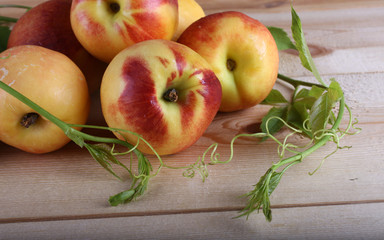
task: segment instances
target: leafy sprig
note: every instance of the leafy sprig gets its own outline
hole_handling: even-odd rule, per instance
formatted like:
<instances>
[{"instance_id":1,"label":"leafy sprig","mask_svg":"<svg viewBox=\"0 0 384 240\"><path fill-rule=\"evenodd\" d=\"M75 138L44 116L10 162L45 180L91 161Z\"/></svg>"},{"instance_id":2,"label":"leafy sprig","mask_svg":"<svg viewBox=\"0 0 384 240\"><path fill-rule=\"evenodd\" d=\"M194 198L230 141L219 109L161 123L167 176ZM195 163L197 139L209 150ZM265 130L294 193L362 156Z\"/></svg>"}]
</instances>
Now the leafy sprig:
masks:
<instances>
[{"instance_id":1,"label":"leafy sprig","mask_svg":"<svg viewBox=\"0 0 384 240\"><path fill-rule=\"evenodd\" d=\"M31 108L39 114L59 127L66 135L72 141L82 148L86 148L94 159L106 170L119 179L121 179L113 169L113 166L121 167L127 171L132 179L132 183L129 189L114 196L110 197L109 201L111 205L115 206L119 204L126 203L134 200L138 197L144 194L148 186L149 181L152 177L156 176L164 164L161 158L148 142L140 136L135 133L125 130L100 126L69 124L62 121L14 89L0 80L0 89L2 89L22 102ZM80 131L81 128L87 128L103 130L118 133L128 132L137 136L138 140L137 144L133 145L124 140L116 138L94 136ZM141 141L150 148L160 163L157 171L153 172L152 165L146 156L136 148ZM118 160L117 156L123 156L126 155L130 157L130 165L128 167L120 161ZM132 162L135 155L136 157L138 166L137 171L134 171ZM125 152L118 151L116 147L121 147L127 149Z\"/></svg>"},{"instance_id":2,"label":"leafy sprig","mask_svg":"<svg viewBox=\"0 0 384 240\"><path fill-rule=\"evenodd\" d=\"M330 86L331 90L327 90L317 102L332 102L332 107L339 103L338 115L336 119L333 123L330 128L326 127L318 130L306 126L306 121L310 121L310 117L303 122L302 129L296 128L294 127L283 119L276 116L269 117L266 122L267 135L279 144L279 161L271 166L260 179L253 190L245 195L248 199L248 204L241 212L240 216L248 216L253 212L262 208L265 216L268 221L272 221L272 216L270 206L270 201L269 197L276 188L282 176L287 169L292 166L303 161L303 159L330 141L335 142L338 149L340 145L340 135L345 132L339 128L343 117L345 106L344 97L342 94L338 95L336 99L329 98L329 93L333 91L334 86ZM270 123L274 119L286 126L287 126L292 130L292 134L288 134L284 140L280 141L271 134L268 130L269 121ZM288 138L296 134L305 134L310 137L310 141L306 145L301 147L291 143L289 143ZM323 120L322 113L312 113L310 115L317 119ZM294 155L290 157L286 157L287 153L288 152ZM312 109L316 107L315 103ZM330 112L327 116L331 116ZM303 148L305 150L299 150ZM282 168L279 172L278 170Z\"/></svg>"},{"instance_id":3,"label":"leafy sprig","mask_svg":"<svg viewBox=\"0 0 384 240\"><path fill-rule=\"evenodd\" d=\"M248 217L252 212L262 209L267 221L272 221L272 216L270 205L270 196L277 186L286 170L292 166L303 161L303 159L330 141L336 143L336 149L333 153L340 148L340 139L355 125L352 121L352 115L348 107L345 103L344 94L339 84L333 78L328 86L321 77L315 65L306 42L300 19L295 10L291 6L292 22L291 30L295 45L294 49L298 50L300 59L303 66L311 72L320 84L309 84L301 81L295 80L281 74L277 75L279 79L291 84L294 88L294 92L290 101L284 98L280 92L274 89L264 102L264 104L268 104L275 105L262 120L262 131L279 144L279 161L270 167L255 186L254 189L245 195L248 199L248 203L245 208L241 211L239 216L244 216ZM300 147L288 142L288 137L296 134L300 134L308 137L310 141L305 146ZM288 127L291 131L281 143L274 135L284 127ZM347 109L349 114L349 122L346 130L341 130L340 125L343 118L345 109ZM275 42L287 41L287 38L278 38ZM338 104L337 113L337 117L335 117L334 109ZM286 157L287 150L292 156ZM330 156L328 154L324 159Z\"/></svg>"},{"instance_id":4,"label":"leafy sprig","mask_svg":"<svg viewBox=\"0 0 384 240\"><path fill-rule=\"evenodd\" d=\"M239 217L245 216L248 218L253 212L262 210L267 221L272 221L272 213L270 203L270 196L278 185L284 173L291 167L301 162L308 156L329 142L336 143L336 148L332 153L325 156L319 166L312 174L321 166L324 160L341 148L340 143L341 138L348 134L355 134L361 130L355 126L350 108L345 104L344 93L339 83L334 79L330 79L329 85L322 79L315 65L306 42L302 28L301 21L295 10L291 6L292 22L291 30L294 44L283 29L272 27L268 28L274 37L279 50L293 49L298 51L302 65L313 74L318 83L311 83L291 78L282 74L278 74L278 79L292 85L293 93L290 99L286 99L280 91L274 88L262 103L273 106L262 119L261 132L250 134L240 134L234 137L230 144L231 153L227 161L219 161L219 155L216 151L217 143L211 145L194 166L193 170L199 170L203 166L230 162L234 156L234 141L243 136L259 138L263 140L271 139L278 144L278 154L279 160L270 167L254 186L253 190L244 195L248 199L248 203L240 212ZM306 136L309 141L300 147L289 140L296 135ZM274 135L282 130L287 128L290 132L281 141ZM340 126L346 109L349 119L346 129L342 130ZM210 160L205 159L211 149ZM356 131L350 132L353 127Z\"/></svg>"}]
</instances>

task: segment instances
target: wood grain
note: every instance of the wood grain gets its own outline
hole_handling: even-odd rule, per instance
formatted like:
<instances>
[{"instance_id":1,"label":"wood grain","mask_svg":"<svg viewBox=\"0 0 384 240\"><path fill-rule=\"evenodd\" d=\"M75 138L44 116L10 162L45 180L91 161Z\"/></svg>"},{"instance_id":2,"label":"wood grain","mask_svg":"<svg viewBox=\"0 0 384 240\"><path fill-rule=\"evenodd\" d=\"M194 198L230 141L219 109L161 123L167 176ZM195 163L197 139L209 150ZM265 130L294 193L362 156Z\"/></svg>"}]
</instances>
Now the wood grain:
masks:
<instances>
[{"instance_id":1,"label":"wood grain","mask_svg":"<svg viewBox=\"0 0 384 240\"><path fill-rule=\"evenodd\" d=\"M376 213L384 211L384 203L379 204L370 204L314 207L276 209L275 217L272 223L266 223L264 219L254 215L249 220L241 219L230 219L237 213L232 211L224 212L208 212L164 215L91 219L86 221L76 220L19 223L0 225L0 232L12 239L23 239L27 235L29 240L39 240L52 239L52 235L61 240L72 239L92 239L134 239L218 239L285 239L289 240L308 239L381 239L384 233L382 229L384 222L382 216ZM331 212L340 214L328 214ZM346 227L339 229L341 225Z\"/></svg>"},{"instance_id":2,"label":"wood grain","mask_svg":"<svg viewBox=\"0 0 384 240\"><path fill-rule=\"evenodd\" d=\"M107 201L109 196L126 189L129 185L129 179L119 182L99 166L85 151L71 144L56 152L42 155L27 154L0 143L0 239L227 239L378 239L383 236L384 196L384 160L382 146L384 142L384 67L384 1L342 0L329 1L321 0L312 1L298 0L292 3L302 20L304 31L316 64L324 79L336 78L344 88L347 101L363 131L357 135L344 138L341 145L353 148L340 150L326 160L321 169L310 177L308 173L316 169L325 154L332 152L336 146L329 144L286 172L279 186L271 197L273 212L273 223L266 223L263 214L254 214L248 219L232 219L245 204L247 199L238 197L249 191L252 187L276 159L276 144L270 141L259 144L257 140L249 138L239 139L235 145L235 157L230 164L210 166L208 179L203 183L197 176L193 179L182 178L181 171L165 169L151 181L148 193L138 201L120 207L109 207ZM179 166L195 161L211 143L218 142L221 159L229 157L229 142L236 134L255 132L269 107L260 105L242 112L219 114L201 139L186 151L166 158L167 163ZM258 19L266 25L281 27L289 31L290 23L290 1L211 0L207 1L199 0L207 14L219 11L238 10ZM280 52L280 72L306 81L315 81L301 65L296 54L291 51ZM36 5L40 0L13 0L14 4ZM5 12L15 17L22 12L14 10ZM285 85L277 84L277 88L291 91ZM95 122L100 121L100 115L94 114ZM153 158L154 167L159 165ZM5 14L0 8L0 15Z\"/></svg>"}]
</instances>

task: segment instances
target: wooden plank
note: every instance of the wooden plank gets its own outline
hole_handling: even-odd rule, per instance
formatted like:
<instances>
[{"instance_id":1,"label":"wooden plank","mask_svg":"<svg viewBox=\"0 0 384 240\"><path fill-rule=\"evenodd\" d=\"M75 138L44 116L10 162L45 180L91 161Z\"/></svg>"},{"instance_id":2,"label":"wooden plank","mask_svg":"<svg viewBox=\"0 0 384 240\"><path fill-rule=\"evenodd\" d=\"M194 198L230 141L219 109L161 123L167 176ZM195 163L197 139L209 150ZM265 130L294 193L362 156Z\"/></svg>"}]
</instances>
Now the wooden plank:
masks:
<instances>
[{"instance_id":1,"label":"wooden plank","mask_svg":"<svg viewBox=\"0 0 384 240\"><path fill-rule=\"evenodd\" d=\"M246 11L250 9L254 9L265 12L269 12L284 11L289 10L291 5L291 1L279 1L261 0L257 1L241 0L234 1L228 0L195 0L208 12L218 11L237 10ZM309 1L305 0L296 0L292 2L295 7L305 10L322 10L335 9L354 8L375 7L382 6L383 2L379 0L335 0L331 2L324 0L313 0Z\"/></svg>"},{"instance_id":2,"label":"wooden plank","mask_svg":"<svg viewBox=\"0 0 384 240\"><path fill-rule=\"evenodd\" d=\"M323 74L356 73L383 72L382 62L384 49L382 44L384 28L381 22L384 22L384 7L379 7L375 8L365 8L355 9L347 8L339 10L326 10L318 12L314 11L298 12L302 20L304 33L319 72ZM290 76L311 75L308 71L301 66L294 51L285 51L280 54L280 72ZM250 11L249 15L255 18L258 18L265 24L284 28L290 35L290 15L288 11L284 16L280 13L266 14L257 14Z\"/></svg>"},{"instance_id":3,"label":"wooden plank","mask_svg":"<svg viewBox=\"0 0 384 240\"><path fill-rule=\"evenodd\" d=\"M101 239L122 239L152 238L161 239L240 239L308 239L377 239L384 234L382 229L384 209L384 166L382 144L384 140L383 124L384 110L384 81L383 61L384 57L384 26L384 1L363 1L359 0L313 1L298 0L293 3L302 20L305 33L320 72L326 80L334 76L344 86L347 100L358 119L363 130L359 135L347 137L341 144L352 145L352 149L340 151L326 160L322 168L314 176L308 176L320 163L323 156L335 149L329 145L289 170L272 197L274 220L268 225L262 215L251 215L249 222L242 219L230 219L246 204L245 199L237 197L249 191L275 159L276 145L269 141L260 145L248 138L239 140L235 147L235 159L228 165L212 166L209 171L210 176L204 184L198 177L191 179L182 178L181 171L164 169L151 183L148 193L138 201L131 204L114 208L107 205L107 197L127 188L129 181L119 182L97 165L86 152L71 144L56 152L44 155L31 155L11 148L0 142L0 239L22 239L50 239L54 237L62 239L84 238ZM238 133L255 131L268 107L258 106L241 112L229 114L219 114L204 136L192 147L182 153L165 158L169 164L184 165L193 161L213 142L220 142L219 152L224 160L229 154L228 143ZM255 1L199 0L208 13L226 10L240 10L260 20L267 25L279 26L289 31L290 17L288 1ZM300 64L296 55L289 51L281 54L281 72L305 80L313 80ZM14 0L14 4L34 5L41 1ZM101 118L97 114L92 118Z\"/></svg>"},{"instance_id":4,"label":"wooden plank","mask_svg":"<svg viewBox=\"0 0 384 240\"><path fill-rule=\"evenodd\" d=\"M36 222L5 224L0 225L1 239L11 240L16 239L24 239L27 235L29 240L62 239L111 239L159 239L239 239L296 239L348 239L352 240L363 239L372 240L381 239L384 234L383 226L384 222L384 202L375 204L366 204L335 206L327 206L296 208L275 209L273 223L267 223L262 215L253 215L247 221L243 218L233 219L237 212L231 211L217 212L143 216L137 217L122 217L98 219Z\"/></svg>"},{"instance_id":5,"label":"wooden plank","mask_svg":"<svg viewBox=\"0 0 384 240\"><path fill-rule=\"evenodd\" d=\"M151 183L149 191L145 197L134 203L114 208L107 206L107 197L125 189L129 183L125 182L120 183L98 166L85 151L81 150L70 144L57 152L44 155L31 155L0 145L1 164L0 173L0 203L2 207L1 222L9 222L32 218L54 218L60 216L77 216L93 214L125 213L134 215L152 212L180 212L192 210L239 208L245 206L245 199L237 197L250 190L252 186L276 158L276 145L270 140L258 146L257 141L247 139L237 141L235 148L235 160L228 165L211 167L209 179L204 183L197 177L191 180L183 178L180 171L164 169ZM384 201L384 192L375 189L384 189L384 165L381 156L383 152L381 145L384 141L383 123L384 115L383 100L376 101L376 95L383 94L376 89L383 89L383 82L376 81L383 78L384 74L365 74L363 75L349 75L341 82L359 89L362 84L367 85L366 93L375 93L360 95L348 93L347 97L354 112L358 114L363 130L359 135L347 137L341 144L354 146L352 149L340 151L328 159L322 169L316 174L310 177L307 172L313 171L320 164L322 156L333 151L332 145L319 151L286 173L284 179L272 197L272 204L282 206L320 204L354 201ZM224 160L229 154L229 141L235 135L250 129L259 123L267 108L260 106L239 113L221 114L217 117L204 136L193 146L182 153L164 158L172 165L184 165L193 161L213 142L220 142L219 150ZM360 81L363 76L365 82Z\"/></svg>"},{"instance_id":6,"label":"wooden plank","mask_svg":"<svg viewBox=\"0 0 384 240\"><path fill-rule=\"evenodd\" d=\"M255 1L243 0L239 0L235 2L230 0L196 0L205 10L209 12L216 11L233 10L234 9L243 11L251 8L256 9L260 9L260 11L285 11L290 8L291 2L287 1L275 1L265 0ZM380 0L335 0L331 3L326 0L313 0L309 1L305 0L295 0L293 5L303 9L320 10L354 8L375 7L382 6L383 2ZM17 4L29 6L34 6L47 0L11 0L12 4ZM11 2L6 0L0 1L5 4Z\"/></svg>"}]
</instances>

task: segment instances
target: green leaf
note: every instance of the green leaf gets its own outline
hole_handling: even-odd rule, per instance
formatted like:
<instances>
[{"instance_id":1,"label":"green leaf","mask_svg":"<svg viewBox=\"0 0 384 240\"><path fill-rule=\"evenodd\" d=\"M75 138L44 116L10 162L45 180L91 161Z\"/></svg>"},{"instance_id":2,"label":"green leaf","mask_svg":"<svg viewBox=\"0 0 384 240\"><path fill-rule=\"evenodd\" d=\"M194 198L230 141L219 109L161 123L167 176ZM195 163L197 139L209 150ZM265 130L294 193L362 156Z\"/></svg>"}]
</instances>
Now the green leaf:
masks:
<instances>
[{"instance_id":1,"label":"green leaf","mask_svg":"<svg viewBox=\"0 0 384 240\"><path fill-rule=\"evenodd\" d=\"M302 102L295 102L290 109L288 113L288 118L287 123L291 126L295 127L297 129L301 130L303 134L310 138L312 138L312 136L311 132L306 129L305 126L305 122L309 117L309 110L308 110L306 105Z\"/></svg>"},{"instance_id":2,"label":"green leaf","mask_svg":"<svg viewBox=\"0 0 384 240\"><path fill-rule=\"evenodd\" d=\"M316 99L319 98L326 89L327 88L323 88L313 85L310 89L304 88L303 88L295 94L294 99L295 100L309 97L316 98Z\"/></svg>"},{"instance_id":3,"label":"green leaf","mask_svg":"<svg viewBox=\"0 0 384 240\"><path fill-rule=\"evenodd\" d=\"M262 104L274 105L275 104L288 103L288 102L285 97L281 94L281 92L275 89L272 89L268 96L263 100Z\"/></svg>"},{"instance_id":4,"label":"green leaf","mask_svg":"<svg viewBox=\"0 0 384 240\"><path fill-rule=\"evenodd\" d=\"M322 95L317 99L312 108L310 113L309 122L309 126L311 130L314 135L320 130L326 129L326 127L332 117L332 110L336 103L340 100L343 95L342 90L337 82L333 81L330 85L329 89Z\"/></svg>"},{"instance_id":5,"label":"green leaf","mask_svg":"<svg viewBox=\"0 0 384 240\"><path fill-rule=\"evenodd\" d=\"M8 26L0 26L0 52L2 52L7 49L7 45L8 41L11 31Z\"/></svg>"},{"instance_id":6,"label":"green leaf","mask_svg":"<svg viewBox=\"0 0 384 240\"><path fill-rule=\"evenodd\" d=\"M141 141L145 143L148 147L152 149L160 163L157 172L153 175L151 175L152 167L150 162L143 153L129 143L125 141L115 138L93 136L75 129L76 127L104 130L111 132L123 132L128 130L112 128L100 126L68 124L59 119L29 99L25 96L3 82L0 80L0 88L19 100L50 121L57 126L75 143L81 147L85 146L94 159L104 168L116 177L120 179L118 175L112 170L112 163L120 166L127 170L133 180L133 184L129 190L123 194L121 194L112 201L115 204L118 198L122 199L123 197L129 200L135 199L137 197L143 195L148 187L149 179L157 175L164 164L161 158L146 140L137 135ZM132 173L132 165L129 169L114 156L120 156L130 154L132 163L132 152L137 156L139 168L137 176ZM114 152L115 146L117 145L128 149L128 151L120 153ZM101 144L89 144L84 141L96 142ZM113 147L109 147L109 143L113 145Z\"/></svg>"},{"instance_id":7,"label":"green leaf","mask_svg":"<svg viewBox=\"0 0 384 240\"><path fill-rule=\"evenodd\" d=\"M321 88L316 86L312 86L312 87L309 92L308 95L309 96L313 97L317 99L318 98L323 94L326 89L325 88Z\"/></svg>"},{"instance_id":8,"label":"green leaf","mask_svg":"<svg viewBox=\"0 0 384 240\"><path fill-rule=\"evenodd\" d=\"M291 8L292 20L292 25L291 27L293 39L295 40L297 50L299 51L299 55L302 65L307 69L312 72L315 77L322 85L326 86L326 85L322 79L314 63L310 52L305 39L304 33L303 33L301 21L299 17L293 8L292 6Z\"/></svg>"},{"instance_id":9,"label":"green leaf","mask_svg":"<svg viewBox=\"0 0 384 240\"><path fill-rule=\"evenodd\" d=\"M270 169L259 179L259 182L255 185L253 190L246 194L245 196L249 198L249 202L247 206L239 212L242 213L237 217L248 216L253 212L262 208L263 212L265 216L266 220L270 222L272 219L272 213L270 207L270 201L269 197L276 188L281 179L284 172L276 172Z\"/></svg>"},{"instance_id":10,"label":"green leaf","mask_svg":"<svg viewBox=\"0 0 384 240\"><path fill-rule=\"evenodd\" d=\"M136 181L139 181L136 186L137 187L132 186L130 189L119 193L109 198L109 202L111 206L116 206L120 204L128 203L134 201L137 197L142 196L145 192L147 190L150 177L149 176L143 177L145 176L134 179L134 183L136 183Z\"/></svg>"},{"instance_id":11,"label":"green leaf","mask_svg":"<svg viewBox=\"0 0 384 240\"><path fill-rule=\"evenodd\" d=\"M305 88L303 88L294 95L294 101L296 101L296 100L308 97L309 93L309 89Z\"/></svg>"},{"instance_id":12,"label":"green leaf","mask_svg":"<svg viewBox=\"0 0 384 240\"><path fill-rule=\"evenodd\" d=\"M311 104L306 102L308 101L303 100L301 101L299 101L292 104L293 108L296 112L298 116L300 119L300 125L304 125L303 124L306 119L308 119L309 116L308 105Z\"/></svg>"},{"instance_id":13,"label":"green leaf","mask_svg":"<svg viewBox=\"0 0 384 240\"><path fill-rule=\"evenodd\" d=\"M149 177L151 170L152 172L152 166L148 159L140 152L137 152L138 162L138 171L140 175L148 175Z\"/></svg>"},{"instance_id":14,"label":"green leaf","mask_svg":"<svg viewBox=\"0 0 384 240\"><path fill-rule=\"evenodd\" d=\"M336 99L336 101L340 100L341 98L344 94L342 89L339 83L337 82L333 79L331 79L332 81L330 85L328 90L329 94L331 94L333 99Z\"/></svg>"},{"instance_id":15,"label":"green leaf","mask_svg":"<svg viewBox=\"0 0 384 240\"><path fill-rule=\"evenodd\" d=\"M274 122L278 116L290 126L291 133L286 135L283 144L276 138L272 139L279 143L278 150L280 161L272 165L265 175L260 178L258 183L254 185L254 189L245 195L248 199L248 203L244 209L240 211L241 216L248 216L253 212L262 209L265 216L268 221L272 221L272 215L270 207L270 196L277 186L280 181L283 174L286 170L295 164L302 162L304 158L308 156L318 149L323 146L329 141L335 142L339 149L339 139L346 134L339 129L344 114L344 110L348 108L350 120L348 129L353 126L351 113L344 101L344 95L340 86L336 81L332 80L329 87L323 82L314 64L305 40L301 25L301 21L292 7L292 30L294 39L299 52L301 61L304 67L311 71L321 84L314 84L292 79L281 74L278 74L278 78L292 85L295 89L294 95L292 101L287 106L278 108L273 107L263 119L262 127L266 130L274 131L280 127L278 122ZM311 139L306 146L298 146L288 141L288 138L294 134L299 133L298 128ZM337 117L333 110L338 101ZM311 87L311 90L303 89L299 91L299 87L305 87ZM262 138L265 136L257 133L255 137ZM272 125L265 126L268 119ZM284 152L289 152L290 156L286 157ZM285 167L282 171L276 172L279 168ZM313 135L320 133L322 136ZM301 147L305 150L300 151Z\"/></svg>"},{"instance_id":16,"label":"green leaf","mask_svg":"<svg viewBox=\"0 0 384 240\"><path fill-rule=\"evenodd\" d=\"M295 49L296 49L296 47L288 36L288 35L283 29L275 27L271 27L272 26L268 27L268 29L271 33L276 43L278 50Z\"/></svg>"},{"instance_id":17,"label":"green leaf","mask_svg":"<svg viewBox=\"0 0 384 240\"><path fill-rule=\"evenodd\" d=\"M300 110L306 111L311 109L313 105L318 98L307 95L309 96L297 98L292 104L300 113ZM302 119L305 120L305 119L306 118ZM305 116L307 116L306 114Z\"/></svg>"},{"instance_id":18,"label":"green leaf","mask_svg":"<svg viewBox=\"0 0 384 240\"><path fill-rule=\"evenodd\" d=\"M85 144L85 146L94 159L105 169L117 178L120 179L120 178L113 170L111 166L110 162L117 164L119 164L117 160L105 146L105 144L97 144L93 145L89 144Z\"/></svg>"},{"instance_id":19,"label":"green leaf","mask_svg":"<svg viewBox=\"0 0 384 240\"><path fill-rule=\"evenodd\" d=\"M136 198L141 196L144 195L145 191L147 190L150 177L149 176L147 177L143 177L141 180L140 184L138 184L138 185L135 189L135 193L132 198L132 200L135 200Z\"/></svg>"},{"instance_id":20,"label":"green leaf","mask_svg":"<svg viewBox=\"0 0 384 240\"><path fill-rule=\"evenodd\" d=\"M269 182L269 190L268 192L270 196L272 193L276 188L280 181L283 174L283 172L273 172L271 178Z\"/></svg>"},{"instance_id":21,"label":"green leaf","mask_svg":"<svg viewBox=\"0 0 384 240\"><path fill-rule=\"evenodd\" d=\"M66 136L72 141L80 147L83 148L85 145L86 144L83 137L79 135L77 130L73 128L69 127L68 127L65 132Z\"/></svg>"},{"instance_id":22,"label":"green leaf","mask_svg":"<svg viewBox=\"0 0 384 240\"><path fill-rule=\"evenodd\" d=\"M131 190L124 191L117 194L109 198L109 202L111 206L116 206L120 204L122 204L129 201L134 195L135 194L135 190L133 189L129 189Z\"/></svg>"},{"instance_id":23,"label":"green leaf","mask_svg":"<svg viewBox=\"0 0 384 240\"><path fill-rule=\"evenodd\" d=\"M130 189L126 191L121 192L109 198L109 203L113 206L118 206L116 205L127 203L136 200L136 198L144 194L148 187L149 181L152 176L150 175L152 170L152 166L149 160L139 151L135 152L137 157L138 163L138 176L131 174L131 176L133 179L133 183Z\"/></svg>"},{"instance_id":24,"label":"green leaf","mask_svg":"<svg viewBox=\"0 0 384 240\"><path fill-rule=\"evenodd\" d=\"M324 88L316 87L318 86L314 86L310 89L306 89L304 88L299 91L294 97L294 99L292 105L298 112L300 115L302 120L305 121L308 117L309 116L308 112L313 106L316 100L321 97L321 96L325 90Z\"/></svg>"},{"instance_id":25,"label":"green leaf","mask_svg":"<svg viewBox=\"0 0 384 240\"><path fill-rule=\"evenodd\" d=\"M288 107L282 107L276 108L278 107L272 107L267 114L263 117L261 127L262 132L271 134L272 135L280 131L284 124L279 118L286 120L287 116ZM262 139L265 140L266 138Z\"/></svg>"}]
</instances>

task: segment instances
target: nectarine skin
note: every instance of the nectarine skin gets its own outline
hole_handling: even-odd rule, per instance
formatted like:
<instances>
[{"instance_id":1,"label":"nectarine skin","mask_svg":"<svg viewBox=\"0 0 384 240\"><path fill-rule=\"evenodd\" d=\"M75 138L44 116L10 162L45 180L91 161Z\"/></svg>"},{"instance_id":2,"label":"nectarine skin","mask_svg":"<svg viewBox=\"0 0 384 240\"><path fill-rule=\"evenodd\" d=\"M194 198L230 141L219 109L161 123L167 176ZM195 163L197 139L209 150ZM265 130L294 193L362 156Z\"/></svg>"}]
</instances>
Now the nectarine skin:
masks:
<instances>
[{"instance_id":1,"label":"nectarine skin","mask_svg":"<svg viewBox=\"0 0 384 240\"><path fill-rule=\"evenodd\" d=\"M100 86L103 73L106 68L106 64L96 59L86 51L77 39L72 29L70 21L70 12L72 0L51 0L39 4L21 16L17 22L13 27L8 42L7 48L10 48L21 45L35 45L44 47L64 54L72 60L82 71L86 78L90 92L98 91Z\"/></svg>"},{"instance_id":2,"label":"nectarine skin","mask_svg":"<svg viewBox=\"0 0 384 240\"><path fill-rule=\"evenodd\" d=\"M171 39L175 33L178 23L178 4L177 0L120 0L110 1L80 0L73 0L71 12L71 24L76 36L84 47L97 58L107 63L111 61L116 54L132 44L151 39Z\"/></svg>"},{"instance_id":3,"label":"nectarine skin","mask_svg":"<svg viewBox=\"0 0 384 240\"><path fill-rule=\"evenodd\" d=\"M86 82L84 76L78 67L67 57L63 54L43 47L32 45L21 45L6 50L0 54L0 80L15 89L59 119L70 124L84 124L88 116L90 101ZM45 153L57 150L70 141L63 131L53 123L41 116L32 121L27 124L23 124L24 117L28 115L39 115L35 111L22 102L4 91L0 91L0 140L7 144L15 147L27 152L36 153Z\"/></svg>"},{"instance_id":4,"label":"nectarine skin","mask_svg":"<svg viewBox=\"0 0 384 240\"><path fill-rule=\"evenodd\" d=\"M176 41L185 29L192 24L192 23L205 16L205 13L203 9L199 4L199 3L194 0L178 0L179 14L178 26L173 38Z\"/></svg>"},{"instance_id":5,"label":"nectarine skin","mask_svg":"<svg viewBox=\"0 0 384 240\"><path fill-rule=\"evenodd\" d=\"M278 50L275 41L268 29L261 23L257 20L250 17L243 13L234 11L223 12L211 14L196 21L185 30L178 40L178 42L190 47L206 59L221 82L223 91L223 97L220 111L227 112L235 111L251 107L259 103L266 98L273 87L277 77L279 62Z\"/></svg>"},{"instance_id":6,"label":"nectarine skin","mask_svg":"<svg viewBox=\"0 0 384 240\"><path fill-rule=\"evenodd\" d=\"M215 117L221 102L221 84L206 61L196 53L187 47L172 41L162 40L149 40L134 45L120 52L112 61L108 67L104 76L101 87L101 98L103 114L109 127L119 128L135 132L148 141L157 152L162 155L180 152L193 144L199 139ZM126 133L116 134L119 138L126 139L135 145L137 140L137 136ZM140 143L139 150L148 153L153 153L146 145ZM171 90L175 91L175 97Z\"/></svg>"}]
</instances>

